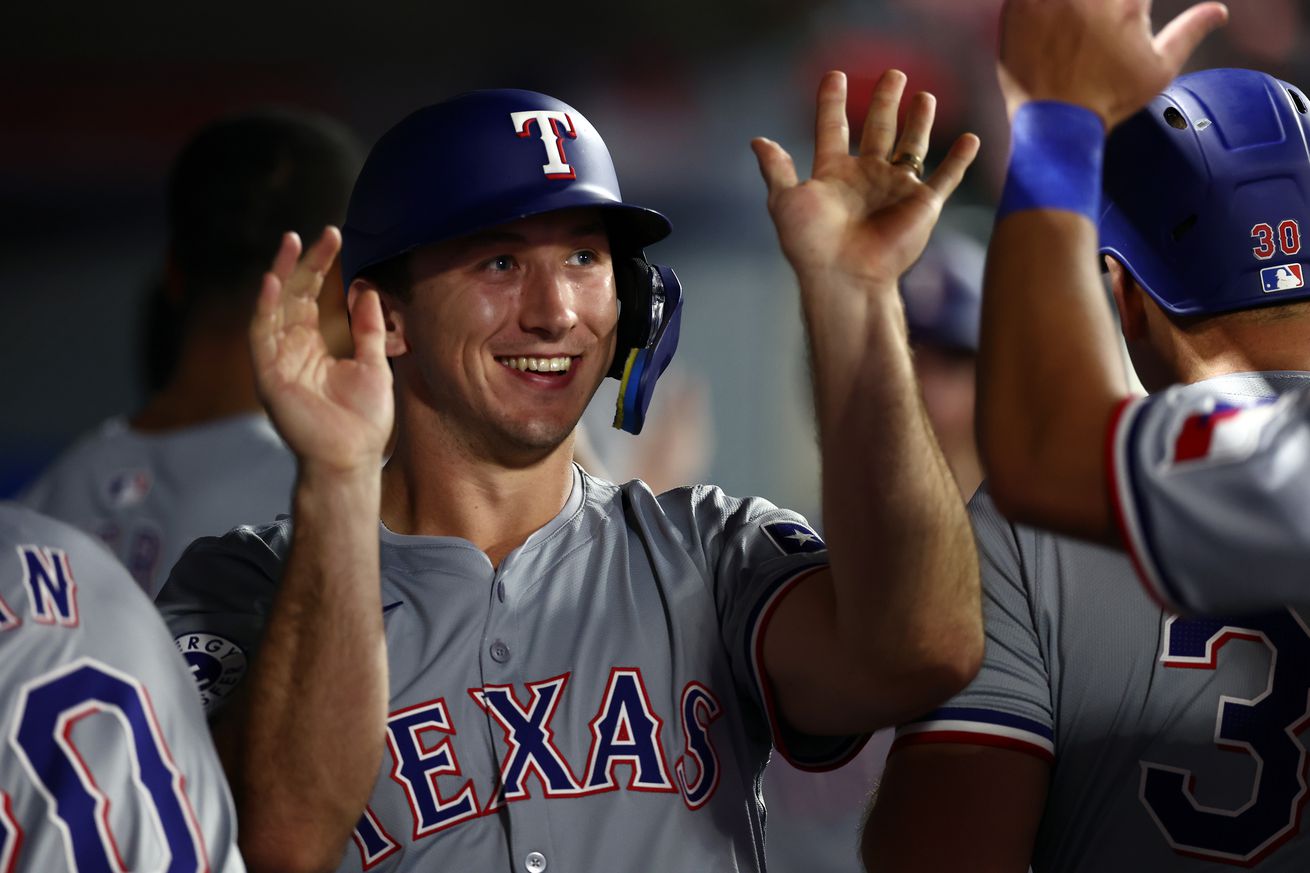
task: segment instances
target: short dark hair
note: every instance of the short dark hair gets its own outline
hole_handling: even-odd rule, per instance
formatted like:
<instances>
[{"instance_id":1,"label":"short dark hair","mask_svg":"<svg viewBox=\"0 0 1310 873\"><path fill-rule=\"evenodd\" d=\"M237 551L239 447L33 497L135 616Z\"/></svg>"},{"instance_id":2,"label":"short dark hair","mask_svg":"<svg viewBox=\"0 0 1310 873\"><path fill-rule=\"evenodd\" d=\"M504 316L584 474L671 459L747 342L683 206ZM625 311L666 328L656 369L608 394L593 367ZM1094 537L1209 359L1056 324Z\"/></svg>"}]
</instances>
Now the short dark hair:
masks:
<instances>
[{"instance_id":1,"label":"short dark hair","mask_svg":"<svg viewBox=\"0 0 1310 873\"><path fill-rule=\"evenodd\" d=\"M273 107L227 117L204 127L184 148L173 165L168 184L168 221L172 262L182 281L188 309L226 297L245 303L253 298L285 231L295 230L308 247L325 225L343 222L350 191L362 161L362 148L352 133L340 123L322 114Z\"/></svg>"},{"instance_id":2,"label":"short dark hair","mask_svg":"<svg viewBox=\"0 0 1310 873\"><path fill-rule=\"evenodd\" d=\"M379 289L403 302L410 302L412 287L411 252L405 252L382 262L363 268L355 278L367 280Z\"/></svg>"}]
</instances>

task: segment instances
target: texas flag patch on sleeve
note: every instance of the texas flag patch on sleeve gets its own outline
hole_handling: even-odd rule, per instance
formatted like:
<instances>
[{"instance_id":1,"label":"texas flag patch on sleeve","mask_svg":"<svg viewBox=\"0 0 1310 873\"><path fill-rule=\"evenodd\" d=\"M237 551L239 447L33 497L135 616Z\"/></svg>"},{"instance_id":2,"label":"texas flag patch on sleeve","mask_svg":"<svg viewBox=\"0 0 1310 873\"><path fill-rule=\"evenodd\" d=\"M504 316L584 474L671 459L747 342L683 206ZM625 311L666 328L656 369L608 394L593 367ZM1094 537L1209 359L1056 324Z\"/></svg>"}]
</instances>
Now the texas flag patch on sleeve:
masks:
<instances>
[{"instance_id":1,"label":"texas flag patch on sleeve","mask_svg":"<svg viewBox=\"0 0 1310 873\"><path fill-rule=\"evenodd\" d=\"M811 529L800 523L787 521L764 524L762 529L783 554L798 554L825 551L827 547L823 540Z\"/></svg>"},{"instance_id":2,"label":"texas flag patch on sleeve","mask_svg":"<svg viewBox=\"0 0 1310 873\"><path fill-rule=\"evenodd\" d=\"M1261 399L1249 406L1236 407L1219 402L1208 412L1193 414L1183 420L1172 442L1173 451L1166 461L1171 464L1202 461L1217 462L1235 462L1249 457L1258 447L1263 429L1280 414L1286 403L1275 402L1274 398Z\"/></svg>"}]
</instances>

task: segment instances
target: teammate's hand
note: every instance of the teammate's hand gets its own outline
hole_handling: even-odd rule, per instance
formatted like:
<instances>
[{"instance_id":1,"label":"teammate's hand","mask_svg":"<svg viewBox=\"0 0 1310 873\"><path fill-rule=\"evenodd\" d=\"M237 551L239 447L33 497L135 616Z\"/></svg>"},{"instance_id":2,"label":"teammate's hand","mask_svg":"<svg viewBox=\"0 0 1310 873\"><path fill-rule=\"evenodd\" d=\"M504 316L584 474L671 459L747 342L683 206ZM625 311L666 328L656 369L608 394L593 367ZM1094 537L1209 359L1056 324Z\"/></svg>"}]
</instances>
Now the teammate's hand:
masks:
<instances>
[{"instance_id":1,"label":"teammate's hand","mask_svg":"<svg viewBox=\"0 0 1310 873\"><path fill-rule=\"evenodd\" d=\"M376 292L359 295L351 312L354 358L333 358L319 329L317 299L323 280L342 244L339 230L330 226L300 260L301 242L295 233L286 234L263 283L250 332L258 391L282 437L302 462L341 472L378 471L393 419L392 377L384 352L384 322Z\"/></svg>"},{"instance_id":2,"label":"teammate's hand","mask_svg":"<svg viewBox=\"0 0 1310 873\"><path fill-rule=\"evenodd\" d=\"M944 161L926 180L920 180L909 166L891 163L891 157L907 154L924 159L935 112L935 97L925 92L912 97L901 138L896 138L897 116L907 78L901 71L889 70L877 82L856 157L851 155L846 107L846 76L832 71L822 78L817 97L815 153L811 180L799 182L792 158L776 143L760 137L751 142L768 190L768 207L785 254L805 286L807 277L847 278L886 289L895 287L895 282L921 255L946 197L955 189L978 151L978 137L967 133L955 142Z\"/></svg>"},{"instance_id":3,"label":"teammate's hand","mask_svg":"<svg viewBox=\"0 0 1310 873\"><path fill-rule=\"evenodd\" d=\"M1010 116L1027 100L1055 100L1081 105L1099 113L1108 130L1146 105L1173 80L1202 39L1227 21L1228 9L1220 2L1203 2L1185 10L1154 36L1150 19L1151 0L1006 0L1002 10L999 78Z\"/></svg>"}]
</instances>

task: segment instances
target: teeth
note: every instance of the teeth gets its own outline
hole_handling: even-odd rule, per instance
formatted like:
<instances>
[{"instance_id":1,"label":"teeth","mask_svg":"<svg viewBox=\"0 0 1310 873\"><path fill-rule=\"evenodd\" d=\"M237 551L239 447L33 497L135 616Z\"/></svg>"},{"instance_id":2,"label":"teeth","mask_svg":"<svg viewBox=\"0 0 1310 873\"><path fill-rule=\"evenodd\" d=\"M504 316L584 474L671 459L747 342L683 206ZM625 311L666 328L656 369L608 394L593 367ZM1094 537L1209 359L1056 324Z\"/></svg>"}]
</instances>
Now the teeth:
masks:
<instances>
[{"instance_id":1,"label":"teeth","mask_svg":"<svg viewBox=\"0 0 1310 873\"><path fill-rule=\"evenodd\" d=\"M567 356L560 357L500 357L495 359L504 366L526 372L566 372L570 369L572 358Z\"/></svg>"}]
</instances>

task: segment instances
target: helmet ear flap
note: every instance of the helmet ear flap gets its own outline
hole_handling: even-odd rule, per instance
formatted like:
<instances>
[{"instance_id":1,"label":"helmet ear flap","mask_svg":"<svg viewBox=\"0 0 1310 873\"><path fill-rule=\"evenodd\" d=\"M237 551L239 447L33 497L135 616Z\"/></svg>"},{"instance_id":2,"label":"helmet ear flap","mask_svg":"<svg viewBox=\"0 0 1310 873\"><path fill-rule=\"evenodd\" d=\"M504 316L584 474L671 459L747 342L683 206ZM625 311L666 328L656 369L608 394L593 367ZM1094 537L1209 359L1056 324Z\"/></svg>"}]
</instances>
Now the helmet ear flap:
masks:
<instances>
[{"instance_id":1,"label":"helmet ear flap","mask_svg":"<svg viewBox=\"0 0 1310 873\"><path fill-rule=\"evenodd\" d=\"M655 284L658 280L654 269L642 255L627 255L614 258L615 285L619 304L619 314L615 355L607 375L616 379L622 379L625 363L632 350L638 350L647 346L659 321L659 313L653 311L652 300Z\"/></svg>"},{"instance_id":2,"label":"helmet ear flap","mask_svg":"<svg viewBox=\"0 0 1310 873\"><path fill-rule=\"evenodd\" d=\"M656 382L670 362L677 347L680 330L682 295L680 283L672 269L666 266L650 264L642 255L616 258L614 263L616 288L620 309L615 355L608 375L620 381L614 426L633 434L640 433Z\"/></svg>"}]
</instances>

